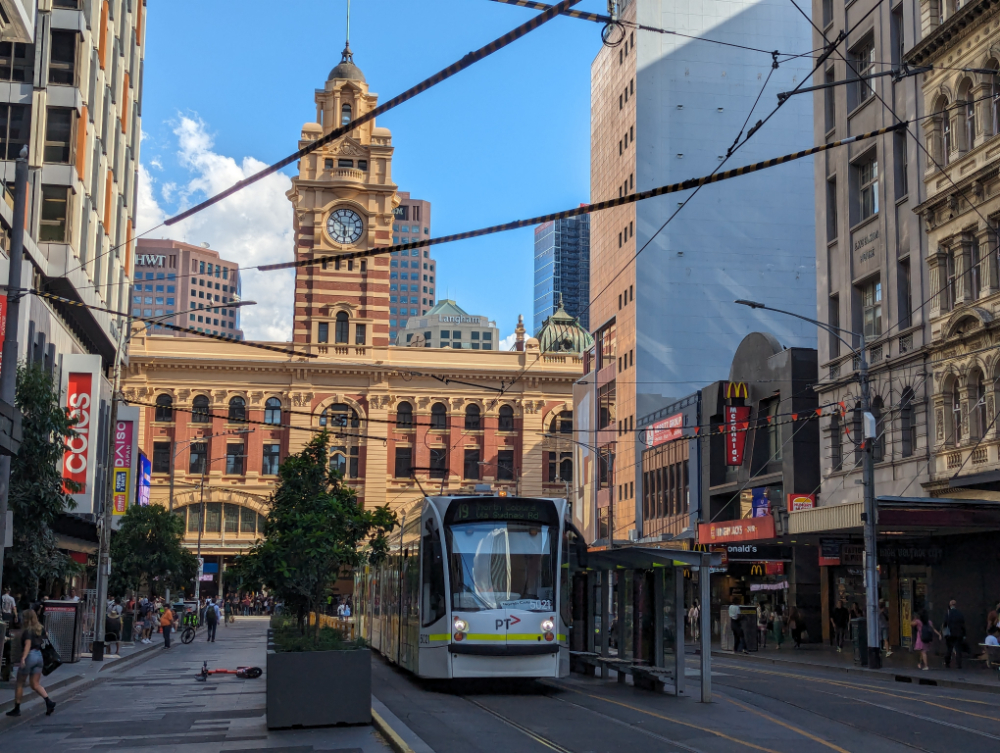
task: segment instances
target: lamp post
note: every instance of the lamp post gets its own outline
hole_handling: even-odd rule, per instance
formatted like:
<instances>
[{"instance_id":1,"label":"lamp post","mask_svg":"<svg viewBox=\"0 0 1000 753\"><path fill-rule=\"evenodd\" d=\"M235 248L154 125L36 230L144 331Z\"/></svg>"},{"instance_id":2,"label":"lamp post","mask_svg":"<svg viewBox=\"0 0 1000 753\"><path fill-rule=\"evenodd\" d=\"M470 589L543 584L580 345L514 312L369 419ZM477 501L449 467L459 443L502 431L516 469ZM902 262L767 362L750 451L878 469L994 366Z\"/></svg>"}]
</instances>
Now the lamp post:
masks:
<instances>
[{"instance_id":1,"label":"lamp post","mask_svg":"<svg viewBox=\"0 0 1000 753\"><path fill-rule=\"evenodd\" d=\"M791 316L818 326L839 339L859 359L858 376L863 417L862 457L863 461L862 483L864 500L862 517L864 536L867 635L868 643L868 667L879 668L881 663L878 617L878 586L876 529L877 525L877 508L874 491L873 443L876 438L876 422L870 411L870 388L863 334L840 328L788 311L773 308L758 302L740 299L734 302L755 309L760 309ZM860 347L855 347L841 336L839 332L847 333L860 342Z\"/></svg>"},{"instance_id":2,"label":"lamp post","mask_svg":"<svg viewBox=\"0 0 1000 753\"><path fill-rule=\"evenodd\" d=\"M92 661L104 661L105 628L105 621L100 612L106 610L108 582L110 575L110 543L114 493L115 473L109 473L102 517L97 575L95 627L95 639L93 644ZM114 362L113 387L111 401L109 443L107 450L107 458L113 457L114 453L121 375L121 365L124 350L132 335L132 316L118 316L118 340ZM256 304L256 301L235 301L211 309L234 308ZM153 318L150 322L162 320L201 309L191 309Z\"/></svg>"}]
</instances>

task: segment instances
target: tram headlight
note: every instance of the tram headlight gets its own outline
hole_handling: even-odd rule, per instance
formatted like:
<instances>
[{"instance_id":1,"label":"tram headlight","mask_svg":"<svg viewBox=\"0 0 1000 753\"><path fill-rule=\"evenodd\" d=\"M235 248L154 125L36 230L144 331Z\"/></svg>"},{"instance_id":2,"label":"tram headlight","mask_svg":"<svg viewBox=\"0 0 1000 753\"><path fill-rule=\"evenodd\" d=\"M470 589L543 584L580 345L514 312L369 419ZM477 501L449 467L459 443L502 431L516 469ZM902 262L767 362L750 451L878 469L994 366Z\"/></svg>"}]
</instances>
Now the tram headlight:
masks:
<instances>
[{"instance_id":1,"label":"tram headlight","mask_svg":"<svg viewBox=\"0 0 1000 753\"><path fill-rule=\"evenodd\" d=\"M466 632L468 627L467 622L460 618L455 618L453 623L454 631L457 632Z\"/></svg>"},{"instance_id":2,"label":"tram headlight","mask_svg":"<svg viewBox=\"0 0 1000 753\"><path fill-rule=\"evenodd\" d=\"M553 619L546 619L541 622L541 630L544 632L552 632L555 626Z\"/></svg>"}]
</instances>

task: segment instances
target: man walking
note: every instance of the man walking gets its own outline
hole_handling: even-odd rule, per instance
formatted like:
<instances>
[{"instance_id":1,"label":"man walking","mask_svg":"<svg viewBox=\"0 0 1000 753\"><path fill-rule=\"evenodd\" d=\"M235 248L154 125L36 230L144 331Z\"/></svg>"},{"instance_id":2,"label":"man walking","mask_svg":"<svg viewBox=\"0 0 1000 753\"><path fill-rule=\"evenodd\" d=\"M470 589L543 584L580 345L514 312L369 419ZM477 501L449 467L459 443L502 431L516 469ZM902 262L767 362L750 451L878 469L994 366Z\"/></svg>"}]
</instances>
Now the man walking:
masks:
<instances>
[{"instance_id":1,"label":"man walking","mask_svg":"<svg viewBox=\"0 0 1000 753\"><path fill-rule=\"evenodd\" d=\"M742 619L739 605L731 604L729 608L729 615L733 637L733 650L734 654L741 651L745 654L749 653L746 649L746 645L745 638L742 626Z\"/></svg>"},{"instance_id":2,"label":"man walking","mask_svg":"<svg viewBox=\"0 0 1000 753\"><path fill-rule=\"evenodd\" d=\"M957 609L957 603L954 599L949 602L949 608L943 623L943 633L945 637L947 649L945 660L945 667L950 669L953 650L955 655L957 669L962 669L962 651L965 644L966 634L965 618L962 612Z\"/></svg>"},{"instance_id":3,"label":"man walking","mask_svg":"<svg viewBox=\"0 0 1000 753\"><path fill-rule=\"evenodd\" d=\"M849 624L850 614L848 610L844 605L843 600L839 600L836 607L833 611L830 619L835 631L835 640L838 652L842 652L842 648Z\"/></svg>"},{"instance_id":4,"label":"man walking","mask_svg":"<svg viewBox=\"0 0 1000 753\"><path fill-rule=\"evenodd\" d=\"M208 600L205 611L205 620L207 628L207 642L215 642L216 631L219 620L219 611L217 606L213 600Z\"/></svg>"}]
</instances>

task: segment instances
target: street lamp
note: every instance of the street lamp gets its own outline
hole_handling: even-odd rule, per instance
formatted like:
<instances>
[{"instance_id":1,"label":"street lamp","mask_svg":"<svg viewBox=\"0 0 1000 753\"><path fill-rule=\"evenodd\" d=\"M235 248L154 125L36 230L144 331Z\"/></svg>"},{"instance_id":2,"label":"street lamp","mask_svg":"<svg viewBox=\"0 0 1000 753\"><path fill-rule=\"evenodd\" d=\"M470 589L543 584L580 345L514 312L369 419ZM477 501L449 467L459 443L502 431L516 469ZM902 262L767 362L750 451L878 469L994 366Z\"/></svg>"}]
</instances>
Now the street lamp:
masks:
<instances>
[{"instance_id":1,"label":"street lamp","mask_svg":"<svg viewBox=\"0 0 1000 753\"><path fill-rule=\"evenodd\" d=\"M115 474L109 472L100 535L100 543L97 576L95 627L95 638L92 651L92 661L104 661L105 627L104 612L106 608L108 582L110 575L110 544ZM115 353L113 387L111 401L109 441L107 457L112 458L114 453L121 375L121 366L123 351L132 335L132 314L119 315L118 328L118 341ZM256 301L236 301L211 308L237 308L256 304ZM145 320L154 322L200 310L194 308ZM126 321L124 328L120 320L124 317Z\"/></svg>"},{"instance_id":2,"label":"street lamp","mask_svg":"<svg viewBox=\"0 0 1000 753\"><path fill-rule=\"evenodd\" d=\"M863 435L862 442L864 511L862 515L864 535L867 633L868 643L868 667L879 668L881 663L878 617L877 543L876 539L877 511L874 490L873 444L876 437L876 422L870 410L870 389L863 335L849 330L829 325L793 312L773 308L762 303L738 298L735 303L755 309L760 309L791 316L818 326L838 338L858 359L858 377L861 395L861 408L863 415ZM839 332L847 333L860 342L860 347L855 347L841 336Z\"/></svg>"},{"instance_id":3,"label":"street lamp","mask_svg":"<svg viewBox=\"0 0 1000 753\"><path fill-rule=\"evenodd\" d=\"M519 488L519 474L515 468L506 468L506 466L501 466L497 464L483 461L479 461L477 465L484 466L490 466L498 469L498 471L502 469L510 470L514 477L515 487L515 495L520 497Z\"/></svg>"}]
</instances>

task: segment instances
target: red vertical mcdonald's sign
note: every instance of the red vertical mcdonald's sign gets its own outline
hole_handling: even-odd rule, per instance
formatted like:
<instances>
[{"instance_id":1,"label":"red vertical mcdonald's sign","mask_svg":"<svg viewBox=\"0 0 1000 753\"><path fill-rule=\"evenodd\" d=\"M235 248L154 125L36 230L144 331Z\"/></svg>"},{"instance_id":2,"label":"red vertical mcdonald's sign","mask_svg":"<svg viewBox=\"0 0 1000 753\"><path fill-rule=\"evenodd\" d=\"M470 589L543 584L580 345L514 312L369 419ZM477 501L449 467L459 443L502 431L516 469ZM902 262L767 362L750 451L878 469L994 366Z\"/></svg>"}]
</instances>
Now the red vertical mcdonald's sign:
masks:
<instances>
[{"instance_id":1,"label":"red vertical mcdonald's sign","mask_svg":"<svg viewBox=\"0 0 1000 753\"><path fill-rule=\"evenodd\" d=\"M747 431L747 424L750 413L750 407L740 406L725 406L726 458L726 466L742 466L744 458L744 453Z\"/></svg>"}]
</instances>

